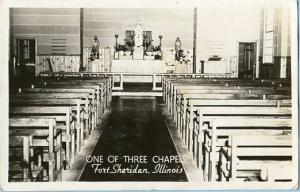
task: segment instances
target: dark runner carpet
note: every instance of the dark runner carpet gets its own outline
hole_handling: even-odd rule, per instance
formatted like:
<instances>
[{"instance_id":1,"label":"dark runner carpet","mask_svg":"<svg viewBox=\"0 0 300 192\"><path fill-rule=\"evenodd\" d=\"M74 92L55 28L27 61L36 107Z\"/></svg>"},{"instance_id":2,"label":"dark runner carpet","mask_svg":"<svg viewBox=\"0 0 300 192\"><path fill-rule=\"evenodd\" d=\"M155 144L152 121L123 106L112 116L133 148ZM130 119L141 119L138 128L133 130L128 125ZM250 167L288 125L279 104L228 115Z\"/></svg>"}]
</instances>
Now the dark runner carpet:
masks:
<instances>
[{"instance_id":1,"label":"dark runner carpet","mask_svg":"<svg viewBox=\"0 0 300 192\"><path fill-rule=\"evenodd\" d=\"M88 156L86 160L87 163L81 175L80 181L188 181L183 169L182 164L178 162L177 153L172 140L158 106L157 99L148 97L150 98L115 98L112 104L112 112L107 124L91 156ZM128 161L141 156L137 161ZM118 157L115 160L114 156Z\"/></svg>"}]
</instances>

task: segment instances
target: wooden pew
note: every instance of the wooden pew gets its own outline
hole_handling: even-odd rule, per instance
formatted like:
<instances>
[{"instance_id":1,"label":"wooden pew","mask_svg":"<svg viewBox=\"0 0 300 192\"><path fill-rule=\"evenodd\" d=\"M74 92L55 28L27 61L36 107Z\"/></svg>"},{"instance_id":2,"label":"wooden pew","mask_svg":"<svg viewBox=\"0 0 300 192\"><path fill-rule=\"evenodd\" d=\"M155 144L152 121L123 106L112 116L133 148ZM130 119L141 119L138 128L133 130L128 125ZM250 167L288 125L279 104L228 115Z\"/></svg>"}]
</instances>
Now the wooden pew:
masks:
<instances>
[{"instance_id":1,"label":"wooden pew","mask_svg":"<svg viewBox=\"0 0 300 192\"><path fill-rule=\"evenodd\" d=\"M266 93L262 92L260 92L265 94L242 94L243 92L242 90L240 94L239 91L232 91L237 93L234 93L233 96L229 94L222 94L223 90L216 90L214 94L205 94L206 91L204 89L203 93L191 94L189 93L181 94L180 99L176 105L175 106L176 116L174 113L173 116L174 122L176 123L177 129L181 130L183 130L179 127L184 128L182 123L185 123L186 115L186 111L188 110L187 105L187 101L190 100L196 100L209 99L207 98L214 99L212 98L219 99L235 99L235 97L241 99L256 99L269 100L267 99L276 100L287 100L291 99L289 95L279 95L273 94L270 92L268 92L272 94L267 95L268 91Z\"/></svg>"},{"instance_id":2,"label":"wooden pew","mask_svg":"<svg viewBox=\"0 0 300 192\"><path fill-rule=\"evenodd\" d=\"M99 85L100 87L100 89L103 93L104 98L105 102L105 106L108 106L111 100L112 92L111 94L112 89L108 83L109 82L105 79L87 79L81 80L83 79L77 80L72 79L70 80L66 80L67 82L71 81L75 83L81 84L84 83L88 83L92 85Z\"/></svg>"},{"instance_id":3,"label":"wooden pew","mask_svg":"<svg viewBox=\"0 0 300 192\"><path fill-rule=\"evenodd\" d=\"M75 73L69 74L63 73L65 74L46 74L45 76L41 77L41 81L46 84L50 82L70 82L74 84L83 83L92 83L96 85L101 85L101 92L105 92L106 106L107 104L108 106L112 99L112 90L113 82L112 75L94 76L92 75L94 74L89 74Z\"/></svg>"},{"instance_id":4,"label":"wooden pew","mask_svg":"<svg viewBox=\"0 0 300 192\"><path fill-rule=\"evenodd\" d=\"M168 82L171 81L185 81L204 80L210 80L214 81L227 80L239 80L241 79L230 77L216 77L212 78L198 77L164 77L162 80L162 84L164 88ZM243 81L253 82L258 83L263 83L275 85L280 85L284 87L285 86L289 86L291 85L291 81L286 79L271 79L273 80L267 79L243 79Z\"/></svg>"},{"instance_id":5,"label":"wooden pew","mask_svg":"<svg viewBox=\"0 0 300 192\"><path fill-rule=\"evenodd\" d=\"M213 84L217 83L224 84L227 82L224 80L231 81L235 81L238 79L217 79L219 80L214 79L210 80L211 79L205 79L199 78L201 79L195 78L193 78L189 79L186 78L182 79L171 79L166 81L164 86L163 87L163 91L165 94L164 93L165 102L168 102L166 101L169 96L169 94L172 94L173 84L179 83L192 84L196 84L201 85L199 84L204 83L209 84L207 83Z\"/></svg>"},{"instance_id":6,"label":"wooden pew","mask_svg":"<svg viewBox=\"0 0 300 192\"><path fill-rule=\"evenodd\" d=\"M224 106L208 106L198 107L193 113L195 114L191 126L188 126L189 132L189 145L193 150L193 154L198 166L202 163L201 158L203 154L202 150L201 145L204 141L204 134L205 128L204 124L207 118L212 118L216 116L219 118L221 116L231 117L252 116L266 116L287 117L291 117L291 107L273 107L267 103L264 105L262 102L260 106L256 105L243 105L243 101L248 101L246 100L241 100L240 105L230 106L222 105ZM189 118L189 123L191 122ZM207 124L210 122L206 122Z\"/></svg>"},{"instance_id":7,"label":"wooden pew","mask_svg":"<svg viewBox=\"0 0 300 192\"><path fill-rule=\"evenodd\" d=\"M227 87L217 86L213 86L211 87L207 87L207 89L198 89L196 86L196 89L191 89L183 87L179 89L178 90L177 88L175 100L174 98L175 107L179 105L182 100L182 95L187 94L191 95L195 94L195 96L191 96L194 98L198 95L196 94L211 93L209 94L216 93L233 93L248 94L252 94L271 95L279 94L282 95L290 95L290 93L288 92L284 92L272 89L273 88L259 87L254 89L250 87L240 87L237 89L234 87Z\"/></svg>"},{"instance_id":8,"label":"wooden pew","mask_svg":"<svg viewBox=\"0 0 300 192\"><path fill-rule=\"evenodd\" d=\"M230 90L238 92L238 91L245 94L272 94L289 95L291 94L291 90L286 90L276 89L272 87L267 87L261 86L263 87L243 86L244 85L238 86L225 86L213 85L215 86L208 87L204 89L205 88L202 89L197 86L188 87L184 86L177 86L175 90L176 90L176 96L180 96L180 95L185 93L194 94L201 93L204 91L206 91L206 93L213 93L216 91L222 91L227 92Z\"/></svg>"},{"instance_id":9,"label":"wooden pew","mask_svg":"<svg viewBox=\"0 0 300 192\"><path fill-rule=\"evenodd\" d=\"M48 161L48 180L50 181L61 180L62 160L61 155L62 149L61 136L62 138L61 130L56 129L56 123L55 119L51 118L9 118L9 135L12 136L32 136L33 140L31 145L35 148L39 148L43 150L45 149L47 152L46 156L42 155L39 159L40 159L38 166L43 166L43 162ZM42 160L44 157L46 160Z\"/></svg>"},{"instance_id":10,"label":"wooden pew","mask_svg":"<svg viewBox=\"0 0 300 192\"><path fill-rule=\"evenodd\" d=\"M95 101L94 99L92 102L93 107L92 112L94 116L94 124L98 125L97 124L100 117L101 109L98 109L102 107L100 104L101 100L94 89L90 88L78 88L74 87L70 88L70 87L67 88L63 86L64 87L59 88L55 87L45 88L26 88L21 91L24 93L89 93L91 97L95 97Z\"/></svg>"},{"instance_id":11,"label":"wooden pew","mask_svg":"<svg viewBox=\"0 0 300 192\"><path fill-rule=\"evenodd\" d=\"M111 101L112 97L112 86L111 82L112 82L110 78L86 78L84 79L79 79L75 81L79 83L85 82L94 83L102 85L103 83L104 87L104 90L103 90L106 95L107 100L106 101L108 106ZM72 78L72 82L74 79L75 78Z\"/></svg>"},{"instance_id":12,"label":"wooden pew","mask_svg":"<svg viewBox=\"0 0 300 192\"><path fill-rule=\"evenodd\" d=\"M186 103L185 100L190 99L204 100L211 99L221 100L246 99L260 99L261 97L260 95L250 94L245 94L245 95L237 93L219 93L207 94L203 93L205 94L200 94L194 95L186 94L182 95L183 103ZM177 120L178 119L174 119L174 121L179 123L177 124L181 126L179 126L179 130L186 143L188 138L187 137L187 131L190 130L181 123L185 123L186 117L186 106L187 105L183 104L183 108L182 116L178 116L183 120L178 122ZM193 96L196 98L191 98ZM179 107L178 107L179 109L181 108ZM174 117L177 118L177 116Z\"/></svg>"},{"instance_id":13,"label":"wooden pew","mask_svg":"<svg viewBox=\"0 0 300 192\"><path fill-rule=\"evenodd\" d=\"M92 88L96 90L96 94L100 96L98 97L101 98L99 102L101 105L102 110L98 112L100 113L99 114L105 113L104 112L108 105L107 104L107 97L105 91L104 93L103 85L99 85L95 83L85 82L78 83L76 82L72 82L71 80L69 81L48 81L46 84L42 83L36 84L36 87L43 88L69 88L73 89L80 88Z\"/></svg>"},{"instance_id":14,"label":"wooden pew","mask_svg":"<svg viewBox=\"0 0 300 192\"><path fill-rule=\"evenodd\" d=\"M243 94L244 93L245 93L244 89L239 89L237 90L232 87L228 87L218 86L209 86L205 85L200 87L202 88L198 90L197 91L194 95L194 93L190 93L189 90L186 90L186 94L184 91L180 92L182 90L177 90L181 93L179 99L183 99L184 100L183 95L188 98L191 99L191 98L196 99L202 99L198 98L201 96L202 98L203 99L207 99L209 96L203 98L204 93L214 93L216 94L211 94L213 98L214 96L215 95L219 95L225 99L225 94L221 95L219 94L224 93L228 93L232 92L233 93L238 93L235 95L241 97L241 94L238 94L239 92ZM266 91L262 90L263 91L258 91L258 93L265 93L261 96L257 95L253 94L244 94L244 98L248 97L249 98L255 98L259 99L261 97L263 97L260 99L265 99L266 98L265 94L273 94L273 91L270 89L266 89ZM184 120L180 122L181 119L178 120L177 116L180 114L180 111L174 109L170 111L175 111L172 115L178 129L181 125L181 122L185 122ZM273 97L273 99L282 99L283 96L279 95L277 97ZM180 104L173 102L173 107L170 108L175 108ZM183 119L185 116L185 110L183 110ZM289 99L290 97L288 94L285 99ZM199 88L199 86L196 87Z\"/></svg>"},{"instance_id":15,"label":"wooden pew","mask_svg":"<svg viewBox=\"0 0 300 192\"><path fill-rule=\"evenodd\" d=\"M275 99L275 95L281 95L276 97L279 98L283 98L284 96L288 98L290 98L290 93L286 92L278 92L277 90L269 89L270 88L265 89L264 87L261 87L253 89L246 87L240 87L239 89L235 89L235 87L225 87L225 88L221 86L210 86L212 87L207 87L207 89L201 89L193 90L181 88L177 90L176 97L175 95L171 111L173 111L173 117L176 124L177 122L177 118L178 110L175 108L179 107L181 102L185 102L183 96L186 96L188 98L197 98L198 95L208 93L206 94L211 94L215 93L219 94L224 93L222 94L229 93L239 94L246 95L262 95L262 99L270 98L271 96L269 95L273 95L272 99Z\"/></svg>"},{"instance_id":16,"label":"wooden pew","mask_svg":"<svg viewBox=\"0 0 300 192\"><path fill-rule=\"evenodd\" d=\"M279 93L280 94L284 93L286 94L290 94L290 91L284 92L285 91L280 92L280 88L275 87L256 84L252 84L240 82L228 83L216 82L212 82L214 83L208 82L209 83L202 82L201 84L181 83L176 83L172 84L173 88L170 91L169 97L166 104L171 114L173 112L172 109L173 109L171 104L173 104L176 99L176 91L179 90L191 90L195 89L199 90L203 89L207 90L222 89L230 89L247 90L249 94L254 93L256 93L254 91L250 91L250 89L257 90L259 89L267 91L268 90L276 90L275 94Z\"/></svg>"},{"instance_id":17,"label":"wooden pew","mask_svg":"<svg viewBox=\"0 0 300 192\"><path fill-rule=\"evenodd\" d=\"M66 145L66 150L65 148L66 153L65 156L68 169L70 166L71 161L74 160L75 156L75 121L75 117L74 120L73 120L71 107L63 107L59 106L53 107L42 106L44 107L36 106L24 106L22 107L10 107L9 109L9 113L10 117L28 117L32 118L36 117L51 118L55 118L56 120L56 127L57 129L61 129L63 131L62 140Z\"/></svg>"},{"instance_id":18,"label":"wooden pew","mask_svg":"<svg viewBox=\"0 0 300 192\"><path fill-rule=\"evenodd\" d=\"M261 81L259 80L255 81L251 80L247 81L241 81L236 79L228 80L224 80L216 81L218 80L209 81L201 79L196 80L191 78L192 79L184 79L180 80L176 79L173 80L163 79L163 96L171 115L174 115L176 121L176 111L175 109L179 103L180 115L186 117L187 121L180 118L179 119L188 125L190 131L188 134L192 141L188 143L190 147L193 144L193 153L195 150L196 145L194 145L196 136L194 127L193 126L195 118L192 116L197 116L198 114L194 114L194 110L192 109L190 115L192 114L191 119L185 116L189 114L184 115L187 104L187 102L195 100L202 100L204 106L208 103L205 102L211 100L209 95L201 99L201 95L206 94L218 94L216 93L230 94L235 93L237 97L243 95L244 95L242 99L246 99L247 92L252 98L250 102L255 107L266 105L265 107L272 107L275 111L269 114L263 114L267 111L261 111L257 113L254 111L244 114L243 113L237 103L233 104L238 109L233 109L236 114L233 115L237 116L245 116L252 115L256 116L263 115L267 115L275 117L280 116L290 116L290 112L287 113L282 109L275 108L281 105L291 106L291 92L290 83L282 84L275 81ZM225 112L231 104L228 102L226 107L225 105L223 109ZM217 114L223 116L234 114L224 112L224 114ZM284 101L271 101L266 99L280 100L284 99ZM228 101L237 101L232 98ZM260 98L265 100L252 100ZM217 103L221 100L216 99ZM200 107L197 109L199 110L204 107ZM220 88L213 89L218 86ZM213 113L210 115L217 115ZM216 105L211 103L212 106ZM265 109L270 111L270 109Z\"/></svg>"},{"instance_id":19,"label":"wooden pew","mask_svg":"<svg viewBox=\"0 0 300 192\"><path fill-rule=\"evenodd\" d=\"M226 146L226 142L232 142L227 138L237 135L243 135L247 136L254 135L273 135L282 134L286 131L291 131L291 118L281 118L269 116L263 117L250 116L236 117L214 116L210 117L209 124L208 128L204 130L204 139L203 146L205 155L203 160L204 164L204 172L203 170L205 180L212 181L217 181L217 169L218 153L221 146Z\"/></svg>"},{"instance_id":20,"label":"wooden pew","mask_svg":"<svg viewBox=\"0 0 300 192\"><path fill-rule=\"evenodd\" d=\"M194 118L200 115L198 110L202 107L230 107L228 106L234 107L232 106L241 107L278 107L276 108L283 107L290 107L291 105L291 100L265 100L253 99L249 100L246 98L242 98L244 97L238 98L234 99L223 100L217 99L207 99L205 100L197 98L198 99L188 99L181 103L179 115L179 123L178 121L179 127L179 131L186 133L185 131L189 130L193 130L192 124L193 125Z\"/></svg>"},{"instance_id":21,"label":"wooden pew","mask_svg":"<svg viewBox=\"0 0 300 192\"><path fill-rule=\"evenodd\" d=\"M9 177L8 181L11 182L20 182L37 181L42 180L41 175L42 177L42 167L31 167L32 163L30 151L32 149L33 139L31 135L27 135L17 136L10 135L9 138Z\"/></svg>"},{"instance_id":22,"label":"wooden pew","mask_svg":"<svg viewBox=\"0 0 300 192\"><path fill-rule=\"evenodd\" d=\"M84 140L84 116L86 104L87 103L83 100L79 99L68 99L38 98L27 99L21 98L13 98L15 99L10 99L10 107L23 106L30 106L49 107L53 107L57 106L62 107L71 107L72 112L74 115L76 122L74 129L76 129L76 152L79 153L84 143L83 138Z\"/></svg>"},{"instance_id":23,"label":"wooden pew","mask_svg":"<svg viewBox=\"0 0 300 192\"><path fill-rule=\"evenodd\" d=\"M10 97L11 100L22 99L26 100L27 99L36 99L40 98L49 99L70 99L68 98L75 99L80 99L85 101L85 115L84 113L85 125L86 125L85 130L87 132L94 129L96 125L94 124L96 123L95 118L96 118L94 113L93 112L93 107L94 107L93 103L95 103L95 99L94 96L90 96L89 93L22 93L20 94L14 95Z\"/></svg>"},{"instance_id":24,"label":"wooden pew","mask_svg":"<svg viewBox=\"0 0 300 192\"><path fill-rule=\"evenodd\" d=\"M232 86L233 85L240 86L238 85L249 86L259 86L270 87L279 88L277 87L283 88L280 83L279 85L274 83L266 82L263 81L263 82L251 80L247 80L231 79L213 79L209 80L205 79L178 79L176 80L172 80L168 81L164 90L163 91L167 94L171 93L174 85L178 84L190 86L197 85L208 84L220 84L228 86L230 85ZM291 87L289 86L288 86L289 88Z\"/></svg>"},{"instance_id":25,"label":"wooden pew","mask_svg":"<svg viewBox=\"0 0 300 192\"><path fill-rule=\"evenodd\" d=\"M166 102L165 97L166 99L166 94L168 94L168 91L172 91L168 89L170 89L170 85L173 81L173 83L178 82L188 82L192 83L199 82L197 83L208 81L208 80L212 82L215 81L223 83L228 82L240 81L248 83L257 84L265 84L263 85L267 86L284 87L291 87L291 82L286 80L265 80L261 79L253 80L240 80L236 78L215 78L211 79L199 78L168 78L164 77L162 81L163 97L165 102Z\"/></svg>"},{"instance_id":26,"label":"wooden pew","mask_svg":"<svg viewBox=\"0 0 300 192\"><path fill-rule=\"evenodd\" d=\"M90 80L105 81L108 87L108 90L111 94L112 90L113 80L113 75L109 74L102 74L84 73L77 73L71 72L73 73L68 73L64 72L66 73L58 73L44 74L40 74L40 78L44 81L45 80L53 79L60 80L60 79L67 80L74 79L79 80L83 80L85 81Z\"/></svg>"},{"instance_id":27,"label":"wooden pew","mask_svg":"<svg viewBox=\"0 0 300 192\"><path fill-rule=\"evenodd\" d=\"M99 95L97 95L96 90L92 88L86 87L65 86L50 86L48 87L41 87L29 88L25 88L20 91L23 93L89 93L90 95L90 97L96 97L94 98L100 100Z\"/></svg>"},{"instance_id":28,"label":"wooden pew","mask_svg":"<svg viewBox=\"0 0 300 192\"><path fill-rule=\"evenodd\" d=\"M51 79L47 79L47 80L36 85L42 85L46 86L50 84L51 85L55 84L56 85L75 85L79 86L83 85L98 86L99 86L99 91L101 92L105 102L105 107L108 106L111 101L112 93L111 94L112 89L108 84L106 80L101 80L96 79L96 80L77 79L65 79L59 80Z\"/></svg>"},{"instance_id":29,"label":"wooden pew","mask_svg":"<svg viewBox=\"0 0 300 192\"><path fill-rule=\"evenodd\" d=\"M211 79L203 78L167 78L167 79L165 78L162 83L162 88L164 95L163 93L164 98L166 98L167 95L166 94L171 91L171 83L188 82L192 82L190 83L197 82L197 83L204 82L217 82L224 83L226 81L236 81L239 79L235 78L215 78ZM166 103L165 99L164 99L164 100Z\"/></svg>"},{"instance_id":30,"label":"wooden pew","mask_svg":"<svg viewBox=\"0 0 300 192\"><path fill-rule=\"evenodd\" d=\"M101 117L105 110L105 97L103 92L101 91L99 86L97 85L83 84L77 85L79 84L52 84L50 83L45 86L44 84L40 84L33 86L35 87L39 89L39 88L52 89L77 89L94 89L96 93L96 95L95 99L98 101L96 102L97 106L99 106L97 110L98 118L96 119L97 121L96 123L98 124Z\"/></svg>"},{"instance_id":31,"label":"wooden pew","mask_svg":"<svg viewBox=\"0 0 300 192\"><path fill-rule=\"evenodd\" d=\"M234 181L238 180L249 181L265 181L270 182L283 181L285 182L292 181L292 158L293 154L292 147L292 140L291 135L274 135L262 136L263 135L254 136L236 135L231 137L231 143L227 146L221 147L219 154L219 166L218 164L219 181Z\"/></svg>"},{"instance_id":32,"label":"wooden pew","mask_svg":"<svg viewBox=\"0 0 300 192\"><path fill-rule=\"evenodd\" d=\"M255 88L254 90L252 86L248 86L249 82L244 83L246 82L241 83L242 86L240 86L239 82L236 82L238 86L230 86L218 85L218 82L214 82L213 84L204 84L202 83L206 81L201 80L202 84L200 85L192 85L188 84L180 85L182 84L174 85L174 90L179 92L180 94L181 89L185 89L188 94L185 94L188 97L192 97L196 98L198 97L197 95L199 93L221 92L220 93L225 92L229 93L231 92L226 89L232 90L232 92L239 92L243 93L243 90L249 89L253 89L252 90L248 90L248 93L258 93L263 94L262 97L266 95L264 94L272 94L271 97L269 95L267 96L273 99L282 99L282 98L286 99L290 99L289 93L284 93L288 95L281 96L283 95L279 94L281 95L276 95L278 91L278 90L271 87L253 87ZM173 103L173 105L169 105L172 107L169 107L170 111L173 116L175 123L177 124L176 114L179 112L173 112L175 107L176 107L176 102L173 101L177 96L174 94L171 98L169 103ZM190 87L198 89L197 90L197 94L195 92L195 96L191 94L189 89ZM196 91L196 90L191 90L191 92ZM241 91L236 91L236 89L240 90ZM244 85L248 85L245 88ZM172 101L173 96L174 98ZM263 90L258 90L261 89Z\"/></svg>"},{"instance_id":33,"label":"wooden pew","mask_svg":"<svg viewBox=\"0 0 300 192\"><path fill-rule=\"evenodd\" d=\"M225 94L222 95L222 90L220 94L217 90L215 94L181 94L180 99L176 105L175 106L176 115L173 114L173 118L176 124L178 130L181 126L182 128L182 123L185 123L186 115L191 113L186 113L188 112L190 107L194 107L191 105L187 105L188 101L192 100L195 102L200 101L203 99L213 99L214 97L217 99L235 99L235 97L238 99L250 99L271 100L289 100L291 99L289 95L283 95L265 94L247 94L239 93L238 91L232 95L234 95L233 97L228 94L227 95L231 97L224 98ZM211 98L208 97L211 95Z\"/></svg>"}]
</instances>

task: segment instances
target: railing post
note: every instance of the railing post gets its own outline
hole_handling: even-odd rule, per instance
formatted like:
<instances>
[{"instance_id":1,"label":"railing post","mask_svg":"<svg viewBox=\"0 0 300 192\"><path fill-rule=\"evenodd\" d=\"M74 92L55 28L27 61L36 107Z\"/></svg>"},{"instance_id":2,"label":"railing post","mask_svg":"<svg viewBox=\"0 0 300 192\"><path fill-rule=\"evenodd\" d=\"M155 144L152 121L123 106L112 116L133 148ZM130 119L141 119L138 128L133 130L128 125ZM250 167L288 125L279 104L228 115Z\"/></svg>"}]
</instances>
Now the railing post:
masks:
<instances>
[{"instance_id":1,"label":"railing post","mask_svg":"<svg viewBox=\"0 0 300 192\"><path fill-rule=\"evenodd\" d=\"M121 72L120 77L120 89L123 90L123 74Z\"/></svg>"},{"instance_id":2,"label":"railing post","mask_svg":"<svg viewBox=\"0 0 300 192\"><path fill-rule=\"evenodd\" d=\"M153 77L153 90L157 89L156 88L156 75L154 73L152 77Z\"/></svg>"},{"instance_id":3,"label":"railing post","mask_svg":"<svg viewBox=\"0 0 300 192\"><path fill-rule=\"evenodd\" d=\"M161 75L161 86L163 90L164 82L164 77L165 79L164 75Z\"/></svg>"},{"instance_id":4,"label":"railing post","mask_svg":"<svg viewBox=\"0 0 300 192\"><path fill-rule=\"evenodd\" d=\"M112 74L112 83L111 81L112 85L111 84L113 90L114 86L114 74Z\"/></svg>"}]
</instances>

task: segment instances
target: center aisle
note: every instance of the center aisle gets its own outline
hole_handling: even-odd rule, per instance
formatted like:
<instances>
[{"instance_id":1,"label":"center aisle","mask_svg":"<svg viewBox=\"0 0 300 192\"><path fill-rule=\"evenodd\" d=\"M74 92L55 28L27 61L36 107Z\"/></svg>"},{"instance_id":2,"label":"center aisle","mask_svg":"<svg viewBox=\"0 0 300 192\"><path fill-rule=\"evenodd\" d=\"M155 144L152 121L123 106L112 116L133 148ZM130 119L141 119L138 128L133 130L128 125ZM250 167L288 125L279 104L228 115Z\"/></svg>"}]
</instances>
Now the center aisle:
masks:
<instances>
[{"instance_id":1,"label":"center aisle","mask_svg":"<svg viewBox=\"0 0 300 192\"><path fill-rule=\"evenodd\" d=\"M103 157L103 163L95 161L87 163L81 175L80 181L188 181L181 163L176 161L178 156L169 132L162 115L156 98L152 97L144 97L142 98L116 98L112 104L112 112L107 124L91 156L99 159ZM146 156L146 163L144 157L137 162L130 162L123 156L128 156L131 158L141 156ZM112 156L118 156L118 162L109 164L108 159L112 160ZM86 160L91 161L90 156ZM172 162L168 161L172 158Z\"/></svg>"}]
</instances>

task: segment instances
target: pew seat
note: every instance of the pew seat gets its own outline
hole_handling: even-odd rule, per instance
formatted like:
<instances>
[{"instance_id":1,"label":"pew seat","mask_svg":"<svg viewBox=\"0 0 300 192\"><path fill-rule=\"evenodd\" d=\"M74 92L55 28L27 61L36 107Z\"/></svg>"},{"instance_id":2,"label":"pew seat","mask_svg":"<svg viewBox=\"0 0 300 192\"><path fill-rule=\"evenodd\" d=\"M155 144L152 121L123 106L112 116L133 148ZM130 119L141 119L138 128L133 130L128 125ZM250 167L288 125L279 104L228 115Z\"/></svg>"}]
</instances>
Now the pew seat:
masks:
<instances>
[{"instance_id":1,"label":"pew seat","mask_svg":"<svg viewBox=\"0 0 300 192\"><path fill-rule=\"evenodd\" d=\"M217 159L217 154L221 146L225 146L226 144L231 142L230 139L235 135L255 136L276 135L281 134L292 131L291 122L291 117L257 116L230 117L222 116L212 116L203 121L208 123L207 129L204 130L203 153L203 161L204 177L209 181L216 181L216 173L217 175L216 167Z\"/></svg>"},{"instance_id":2,"label":"pew seat","mask_svg":"<svg viewBox=\"0 0 300 192\"><path fill-rule=\"evenodd\" d=\"M74 160L75 154L75 142L76 144L75 137L75 118L72 117L71 111L71 107L65 107L59 106L53 107L48 107L42 106L44 107L36 106L24 106L22 107L11 107L9 110L10 117L15 117L38 118L55 118L56 122L56 129L62 130L62 142L65 143L65 158L67 167L69 168L70 166L71 161Z\"/></svg>"},{"instance_id":3,"label":"pew seat","mask_svg":"<svg viewBox=\"0 0 300 192\"><path fill-rule=\"evenodd\" d=\"M41 175L42 177L42 167L36 166L32 166L31 152L32 148L33 139L31 135L16 136L10 135L9 138L9 182L31 182L40 181L42 180Z\"/></svg>"},{"instance_id":4,"label":"pew seat","mask_svg":"<svg viewBox=\"0 0 300 192\"><path fill-rule=\"evenodd\" d=\"M44 177L43 175L43 181L46 177L50 181L57 181L61 180L62 162L62 131L57 129L56 128L56 122L54 118L32 118L20 117L22 118L14 117L9 118L9 136L32 136L32 146L35 152L39 151L38 152L39 155L37 165L39 167L43 167L43 172L46 172L48 174ZM46 151L48 159L43 160L44 154L42 154ZM13 145L14 141L12 140L8 142Z\"/></svg>"},{"instance_id":5,"label":"pew seat","mask_svg":"<svg viewBox=\"0 0 300 192\"><path fill-rule=\"evenodd\" d=\"M236 136L232 136L231 143L227 146L221 147L219 154L219 163L218 167L219 171L219 180L222 181L242 180L247 181L263 181L268 182L285 181L292 181L292 142L291 135L255 136L250 136L238 135Z\"/></svg>"}]
</instances>

